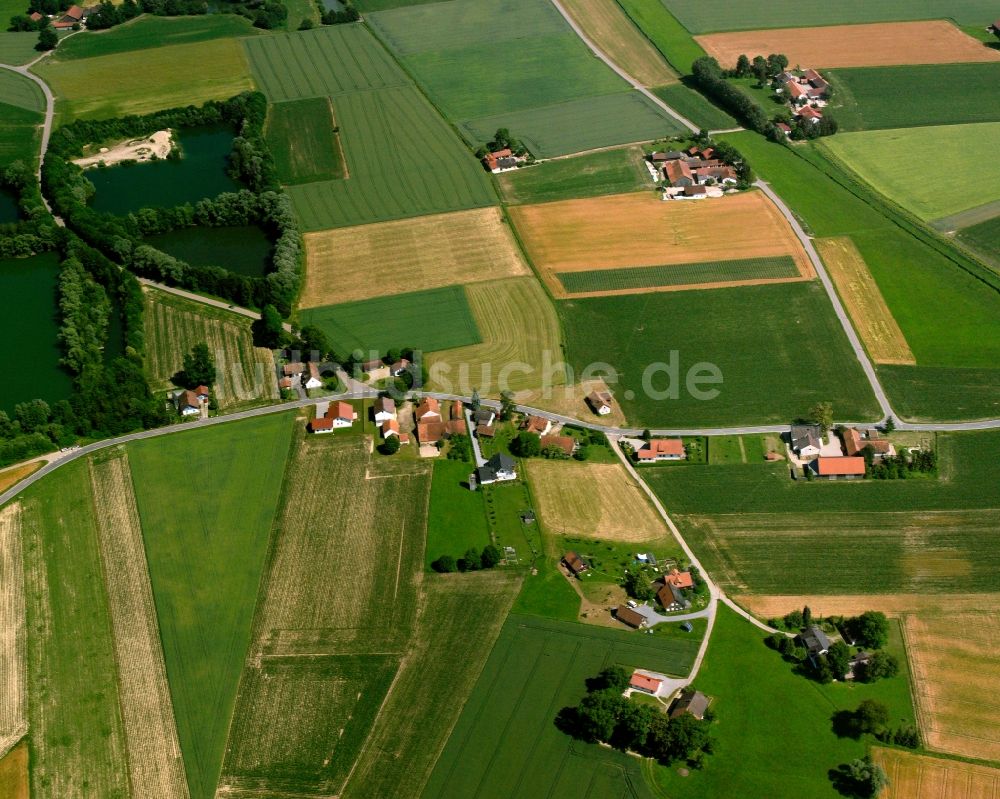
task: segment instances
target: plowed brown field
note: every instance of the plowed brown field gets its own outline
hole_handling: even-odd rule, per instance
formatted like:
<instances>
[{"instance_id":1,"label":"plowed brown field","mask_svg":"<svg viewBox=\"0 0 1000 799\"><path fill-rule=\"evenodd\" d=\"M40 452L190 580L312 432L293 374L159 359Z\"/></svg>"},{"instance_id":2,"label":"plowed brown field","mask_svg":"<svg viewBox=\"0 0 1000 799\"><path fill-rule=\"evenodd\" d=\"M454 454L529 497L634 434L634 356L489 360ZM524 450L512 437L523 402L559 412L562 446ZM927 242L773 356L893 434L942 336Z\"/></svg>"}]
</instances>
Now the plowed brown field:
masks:
<instances>
[{"instance_id":1,"label":"plowed brown field","mask_svg":"<svg viewBox=\"0 0 1000 799\"><path fill-rule=\"evenodd\" d=\"M787 56L791 65L800 64L804 67L823 68L1000 61L1000 52L969 36L946 20L901 22L760 30L713 34L694 37L704 50L724 67L734 67L740 54L746 54L751 58L759 54L781 53Z\"/></svg>"},{"instance_id":2,"label":"plowed brown field","mask_svg":"<svg viewBox=\"0 0 1000 799\"><path fill-rule=\"evenodd\" d=\"M513 207L508 209L529 255L556 297L567 295L555 273L613 268L684 264L787 255L793 257L802 277L813 277L812 267L796 236L776 207L759 191L752 191L700 201L662 201L650 193L634 193Z\"/></svg>"}]
</instances>

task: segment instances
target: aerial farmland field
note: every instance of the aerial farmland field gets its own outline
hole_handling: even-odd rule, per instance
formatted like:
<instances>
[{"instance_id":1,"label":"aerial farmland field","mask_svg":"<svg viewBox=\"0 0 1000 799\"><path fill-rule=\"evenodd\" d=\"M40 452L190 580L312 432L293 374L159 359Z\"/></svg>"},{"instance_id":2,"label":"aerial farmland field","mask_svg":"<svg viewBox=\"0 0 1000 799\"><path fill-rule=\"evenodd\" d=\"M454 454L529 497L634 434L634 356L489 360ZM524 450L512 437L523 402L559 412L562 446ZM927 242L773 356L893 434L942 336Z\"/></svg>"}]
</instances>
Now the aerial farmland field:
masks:
<instances>
[{"instance_id":1,"label":"aerial farmland field","mask_svg":"<svg viewBox=\"0 0 1000 799\"><path fill-rule=\"evenodd\" d=\"M278 391L274 370L274 358L270 350L253 346L249 319L226 311L207 307L167 293L149 289L146 293L146 334L148 338L148 367L152 384L160 390L172 387L171 378L182 369L184 356L198 343L207 343L221 379L213 386L218 402L224 408L256 401L278 399Z\"/></svg>"},{"instance_id":2,"label":"aerial farmland field","mask_svg":"<svg viewBox=\"0 0 1000 799\"><path fill-rule=\"evenodd\" d=\"M297 184L317 181L342 179L347 177L342 147L337 132L330 98L318 97L274 104L269 111L267 134L280 178L284 184Z\"/></svg>"},{"instance_id":3,"label":"aerial farmland field","mask_svg":"<svg viewBox=\"0 0 1000 799\"><path fill-rule=\"evenodd\" d=\"M562 359L562 336L557 313L539 281L532 276L474 283L464 288L481 339L480 343L445 349L430 356L427 361L432 389L470 393L475 388L488 395L495 396L502 390L521 391L545 386L561 386L564 381L563 369L546 368L546 364L558 364ZM528 372L517 369L521 365L528 366Z\"/></svg>"},{"instance_id":4,"label":"aerial farmland field","mask_svg":"<svg viewBox=\"0 0 1000 799\"><path fill-rule=\"evenodd\" d=\"M887 66L901 64L935 64L1000 61L1000 52L987 46L945 20L795 28L782 28L734 33L718 33L695 38L699 44L725 68L733 68L740 54L784 53L791 63L815 68Z\"/></svg>"},{"instance_id":5,"label":"aerial farmland field","mask_svg":"<svg viewBox=\"0 0 1000 799\"><path fill-rule=\"evenodd\" d=\"M128 452L159 623L180 745L183 751L191 799L209 799L215 793L240 676L249 647L254 607L278 500L291 433L291 418L284 413L264 418L130 445Z\"/></svg>"},{"instance_id":6,"label":"aerial farmland field","mask_svg":"<svg viewBox=\"0 0 1000 799\"><path fill-rule=\"evenodd\" d=\"M5 166L16 160L30 161L37 157L36 153L39 136L39 128L44 118L41 113L0 102L0 164Z\"/></svg>"},{"instance_id":7,"label":"aerial farmland field","mask_svg":"<svg viewBox=\"0 0 1000 799\"><path fill-rule=\"evenodd\" d=\"M299 305L305 308L411 291L418 291L452 285L530 275L529 270L498 208L485 208L306 234L307 260L305 283Z\"/></svg>"},{"instance_id":8,"label":"aerial farmland field","mask_svg":"<svg viewBox=\"0 0 1000 799\"><path fill-rule=\"evenodd\" d=\"M776 422L798 417L820 400L832 401L838 418L859 419L874 418L877 406L822 288L813 282L566 300L558 303L567 341L567 359L578 373L593 362L610 364L617 374L616 396L630 423L642 427L724 426L767 419ZM685 389L685 375L692 366L707 362L715 365L722 373L722 383L701 386L720 392L704 402ZM649 378L660 399L647 395L642 381L647 368L662 365ZM674 382L664 370L674 350L679 376ZM811 377L806 383L794 377L800 363L810 363ZM810 345L815 338L825 341L824 357L816 359ZM669 392L671 386L678 391L675 399Z\"/></svg>"},{"instance_id":9,"label":"aerial farmland field","mask_svg":"<svg viewBox=\"0 0 1000 799\"><path fill-rule=\"evenodd\" d=\"M428 352L477 344L482 340L467 298L461 286L446 287L398 294L306 309L301 314L304 323L318 325L327 335L331 343L345 353L358 349L366 352L372 350L382 353L391 348L410 347Z\"/></svg>"},{"instance_id":10,"label":"aerial farmland field","mask_svg":"<svg viewBox=\"0 0 1000 799\"><path fill-rule=\"evenodd\" d=\"M576 463L535 459L527 462L529 478L539 497L539 508L543 522L550 532L566 535L576 535L613 541L645 542L670 536L660 517L621 464Z\"/></svg>"},{"instance_id":11,"label":"aerial farmland field","mask_svg":"<svg viewBox=\"0 0 1000 799\"><path fill-rule=\"evenodd\" d=\"M689 31L696 34L722 30L739 30L790 27L798 20L806 20L815 25L854 24L885 21L951 18L963 26L990 22L995 16L995 6L988 0L884 0L876 4L861 0L846 0L833 4L818 0L778 0L766 3L742 3L735 5L727 0L662 0L667 7Z\"/></svg>"},{"instance_id":12,"label":"aerial farmland field","mask_svg":"<svg viewBox=\"0 0 1000 799\"><path fill-rule=\"evenodd\" d=\"M509 210L527 253L555 296L564 297L570 289L558 276L565 273L620 268L710 264L692 276L690 284L726 283L733 279L725 263L736 259L790 257L797 269L797 276L811 277L811 267L797 238L775 206L761 192L753 191L702 202L664 202L651 192L514 207ZM581 289L574 282L573 290L598 291L591 280ZM665 286L683 285L683 281L666 280ZM649 279L638 282L648 288L657 284ZM779 279L790 277L785 270Z\"/></svg>"},{"instance_id":13,"label":"aerial farmland field","mask_svg":"<svg viewBox=\"0 0 1000 799\"><path fill-rule=\"evenodd\" d=\"M977 180L969 182L937 182L925 180L920 172L906 167L915 163L929 163L943 151L961 151L971 148L1000 144L1000 122L898 129L839 134L823 144L880 192L926 221L950 215L1000 199L1000 166L986 161L977 170Z\"/></svg>"},{"instance_id":14,"label":"aerial farmland field","mask_svg":"<svg viewBox=\"0 0 1000 799\"><path fill-rule=\"evenodd\" d=\"M874 757L885 769L891 783L884 795L886 799L970 799L995 795L1000 786L1000 770L990 767L953 760L909 753L895 749L875 748L873 752Z\"/></svg>"},{"instance_id":15,"label":"aerial farmland field","mask_svg":"<svg viewBox=\"0 0 1000 799\"><path fill-rule=\"evenodd\" d=\"M28 32L17 33L16 32L0 32L0 62L13 65L23 65L35 59L38 53L34 46L37 42L37 37Z\"/></svg>"},{"instance_id":16,"label":"aerial farmland field","mask_svg":"<svg viewBox=\"0 0 1000 799\"><path fill-rule=\"evenodd\" d=\"M619 149L604 150L567 159L547 161L526 169L501 174L497 178L504 200L511 204L527 204L611 194L625 193L653 186L649 174L644 164L644 154L638 146Z\"/></svg>"},{"instance_id":17,"label":"aerial farmland field","mask_svg":"<svg viewBox=\"0 0 1000 799\"><path fill-rule=\"evenodd\" d=\"M824 74L832 82L835 91L831 109L842 129L851 131L1000 121L1000 63L974 63L970 64L938 64L931 66L904 66L869 68L837 69ZM919 104L912 101L914 96L920 96ZM964 91L956 92L955 86L962 86Z\"/></svg>"},{"instance_id":18,"label":"aerial farmland field","mask_svg":"<svg viewBox=\"0 0 1000 799\"><path fill-rule=\"evenodd\" d=\"M631 633L568 622L547 621L525 616L510 615L422 795L426 799L460 796L476 799L522 795L564 795L571 781L574 792L583 789L595 796L616 796L646 799L650 795L638 771L639 761L608 749L577 743L559 731L552 722L561 707L577 702L584 692L584 680L611 664L652 669L667 673L684 672L697 650L697 640L687 639L648 638Z\"/></svg>"},{"instance_id":19,"label":"aerial farmland field","mask_svg":"<svg viewBox=\"0 0 1000 799\"><path fill-rule=\"evenodd\" d=\"M168 108L200 104L208 100L223 100L254 87L249 65L241 44L232 38L152 48L147 51L125 52L64 61L48 59L35 68L61 99L56 106L61 123L67 123L80 118L93 119L146 113Z\"/></svg>"},{"instance_id":20,"label":"aerial farmland field","mask_svg":"<svg viewBox=\"0 0 1000 799\"><path fill-rule=\"evenodd\" d=\"M33 82L19 74L6 70L0 70L0 97L5 104L17 107L28 111L41 112L45 110L45 98L40 88Z\"/></svg>"}]
</instances>

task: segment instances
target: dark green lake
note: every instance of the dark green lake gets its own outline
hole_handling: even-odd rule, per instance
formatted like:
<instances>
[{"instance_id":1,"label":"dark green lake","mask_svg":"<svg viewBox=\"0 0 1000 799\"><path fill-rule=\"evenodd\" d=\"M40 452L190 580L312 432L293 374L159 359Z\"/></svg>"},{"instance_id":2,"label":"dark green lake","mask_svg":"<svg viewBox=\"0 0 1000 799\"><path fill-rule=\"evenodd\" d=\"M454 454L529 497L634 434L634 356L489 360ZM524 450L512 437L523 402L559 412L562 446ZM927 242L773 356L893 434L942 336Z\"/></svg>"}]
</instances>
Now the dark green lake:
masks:
<instances>
[{"instance_id":1,"label":"dark green lake","mask_svg":"<svg viewBox=\"0 0 1000 799\"><path fill-rule=\"evenodd\" d=\"M267 270L273 245L261 229L255 226L232 226L228 227L200 227L184 228L168 233L147 237L145 241L160 250L194 266L220 266L238 274L250 276L263 276Z\"/></svg>"},{"instance_id":2,"label":"dark green lake","mask_svg":"<svg viewBox=\"0 0 1000 799\"><path fill-rule=\"evenodd\" d=\"M59 268L59 256L55 253L46 253L25 259L0 260L0 294L4 307L0 319L0 375L0 408L11 414L16 403L41 398L50 403L69 397L72 390L71 376L59 366L61 351L57 340L58 328L56 290Z\"/></svg>"},{"instance_id":3,"label":"dark green lake","mask_svg":"<svg viewBox=\"0 0 1000 799\"><path fill-rule=\"evenodd\" d=\"M91 168L84 171L97 190L90 205L97 210L122 215L146 207L171 207L241 189L241 185L226 174L234 134L230 128L223 126L202 126L175 131L176 141L180 143L182 158L104 168Z\"/></svg>"},{"instance_id":4,"label":"dark green lake","mask_svg":"<svg viewBox=\"0 0 1000 799\"><path fill-rule=\"evenodd\" d=\"M4 189L0 188L0 224L16 222L20 218L20 214L17 202L15 196L11 193Z\"/></svg>"}]
</instances>

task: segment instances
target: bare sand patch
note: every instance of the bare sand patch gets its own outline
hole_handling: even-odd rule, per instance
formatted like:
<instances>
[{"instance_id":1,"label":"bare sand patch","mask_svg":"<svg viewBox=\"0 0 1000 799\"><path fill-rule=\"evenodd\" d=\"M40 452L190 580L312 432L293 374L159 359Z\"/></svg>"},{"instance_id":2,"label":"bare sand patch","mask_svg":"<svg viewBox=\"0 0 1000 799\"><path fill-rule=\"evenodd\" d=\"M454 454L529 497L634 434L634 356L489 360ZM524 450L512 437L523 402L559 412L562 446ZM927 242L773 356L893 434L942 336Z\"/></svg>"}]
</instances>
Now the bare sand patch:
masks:
<instances>
[{"instance_id":1,"label":"bare sand patch","mask_svg":"<svg viewBox=\"0 0 1000 799\"><path fill-rule=\"evenodd\" d=\"M100 545L119 674L119 695L127 747L130 782L135 796L154 796L166 799L186 799L189 795L167 679L156 612L147 565L142 534L127 457L123 453L97 463L91 462L91 480L97 514Z\"/></svg>"},{"instance_id":2,"label":"bare sand patch","mask_svg":"<svg viewBox=\"0 0 1000 799\"><path fill-rule=\"evenodd\" d=\"M73 160L73 163L83 168L100 165L111 166L127 161L145 162L167 158L171 151L173 146L172 132L168 130L162 130L154 133L148 137L126 141L109 148L100 148L99 152L93 155Z\"/></svg>"},{"instance_id":3,"label":"bare sand patch","mask_svg":"<svg viewBox=\"0 0 1000 799\"><path fill-rule=\"evenodd\" d=\"M916 360L902 332L887 305L863 258L850 238L843 236L815 240L815 244L858 331L874 361L883 364L916 365Z\"/></svg>"},{"instance_id":4,"label":"bare sand patch","mask_svg":"<svg viewBox=\"0 0 1000 799\"><path fill-rule=\"evenodd\" d=\"M306 254L306 274L299 307L308 308L368 298L531 274L498 207L491 207L310 233L305 236Z\"/></svg>"},{"instance_id":5,"label":"bare sand patch","mask_svg":"<svg viewBox=\"0 0 1000 799\"><path fill-rule=\"evenodd\" d=\"M773 29L712 34L694 37L696 41L724 67L734 68L739 55L746 54L751 58L759 54L782 53L787 56L791 65L818 68L934 64L1000 61L1000 52L966 34L949 22L942 20Z\"/></svg>"},{"instance_id":6,"label":"bare sand patch","mask_svg":"<svg viewBox=\"0 0 1000 799\"><path fill-rule=\"evenodd\" d=\"M811 264L789 223L763 193L754 190L698 202L661 201L655 194L645 192L513 207L509 210L530 258L556 297L568 296L556 274L561 272L725 261L761 257L792 256L802 277L813 277Z\"/></svg>"},{"instance_id":7,"label":"bare sand patch","mask_svg":"<svg viewBox=\"0 0 1000 799\"><path fill-rule=\"evenodd\" d=\"M547 529L556 534L574 535L626 542L645 542L669 536L669 532L649 501L620 463L604 464L533 459L526 462L529 477L532 483L542 519Z\"/></svg>"},{"instance_id":8,"label":"bare sand patch","mask_svg":"<svg viewBox=\"0 0 1000 799\"><path fill-rule=\"evenodd\" d=\"M0 511L0 754L6 753L27 731L27 688L25 651L26 631L24 580L21 535L21 505L15 502Z\"/></svg>"}]
</instances>

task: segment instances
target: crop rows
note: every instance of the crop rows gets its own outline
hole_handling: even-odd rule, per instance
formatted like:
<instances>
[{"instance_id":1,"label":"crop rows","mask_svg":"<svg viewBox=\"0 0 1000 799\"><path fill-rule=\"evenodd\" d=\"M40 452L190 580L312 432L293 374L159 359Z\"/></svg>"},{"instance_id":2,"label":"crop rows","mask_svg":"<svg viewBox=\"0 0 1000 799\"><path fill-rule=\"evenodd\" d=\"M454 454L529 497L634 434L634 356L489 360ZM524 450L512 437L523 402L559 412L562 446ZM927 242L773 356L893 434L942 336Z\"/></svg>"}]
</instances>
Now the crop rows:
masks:
<instances>
[{"instance_id":1,"label":"crop rows","mask_svg":"<svg viewBox=\"0 0 1000 799\"><path fill-rule=\"evenodd\" d=\"M282 182L286 184L297 184L317 181L342 179L346 177L344 157L339 137L335 131L335 123L329 98L319 97L276 104L271 107L268 120L267 136L275 161L275 166Z\"/></svg>"},{"instance_id":2,"label":"crop rows","mask_svg":"<svg viewBox=\"0 0 1000 799\"><path fill-rule=\"evenodd\" d=\"M578 272L556 273L568 293L598 292L726 282L773 280L799 277L799 269L792 256L769 257L643 267L629 267Z\"/></svg>"},{"instance_id":3,"label":"crop rows","mask_svg":"<svg viewBox=\"0 0 1000 799\"><path fill-rule=\"evenodd\" d=\"M306 33L281 34L244 40L256 81L272 103L403 85L407 83L406 76L368 32L359 26L322 27Z\"/></svg>"},{"instance_id":4,"label":"crop rows","mask_svg":"<svg viewBox=\"0 0 1000 799\"><path fill-rule=\"evenodd\" d=\"M21 506L13 503L0 511L0 687L0 758L27 730L27 687L25 653L26 622L25 617L24 578L21 539Z\"/></svg>"},{"instance_id":5,"label":"crop rows","mask_svg":"<svg viewBox=\"0 0 1000 799\"><path fill-rule=\"evenodd\" d=\"M348 353L355 349L385 351L390 348L410 347L427 352L465 346L479 342L481 338L462 286L448 287L388 296L302 310L301 316L304 323L317 325L324 330L333 345Z\"/></svg>"},{"instance_id":6,"label":"crop rows","mask_svg":"<svg viewBox=\"0 0 1000 799\"><path fill-rule=\"evenodd\" d=\"M187 799L188 791L177 735L159 635L159 630L146 561L142 532L135 501L127 458L123 455L91 464L91 478L98 515L98 529L119 677L120 700L128 757L130 783L136 796L155 796L164 799Z\"/></svg>"},{"instance_id":7,"label":"crop rows","mask_svg":"<svg viewBox=\"0 0 1000 799\"><path fill-rule=\"evenodd\" d=\"M165 389L170 385L170 379L182 368L184 355L197 343L206 343L215 361L218 379L214 388L220 406L224 408L243 402L261 399L277 399L278 393L273 357L270 350L253 346L249 320L229 313L221 313L157 292L148 292L147 297L146 327L148 342L148 367L156 388Z\"/></svg>"},{"instance_id":8,"label":"crop rows","mask_svg":"<svg viewBox=\"0 0 1000 799\"><path fill-rule=\"evenodd\" d=\"M316 230L491 205L496 200L484 172L423 97L413 87L393 87L377 91L346 94L335 99L335 109L350 176L349 180L314 183L289 189L305 230ZM405 152L399 148L402 141L407 142Z\"/></svg>"}]
</instances>

